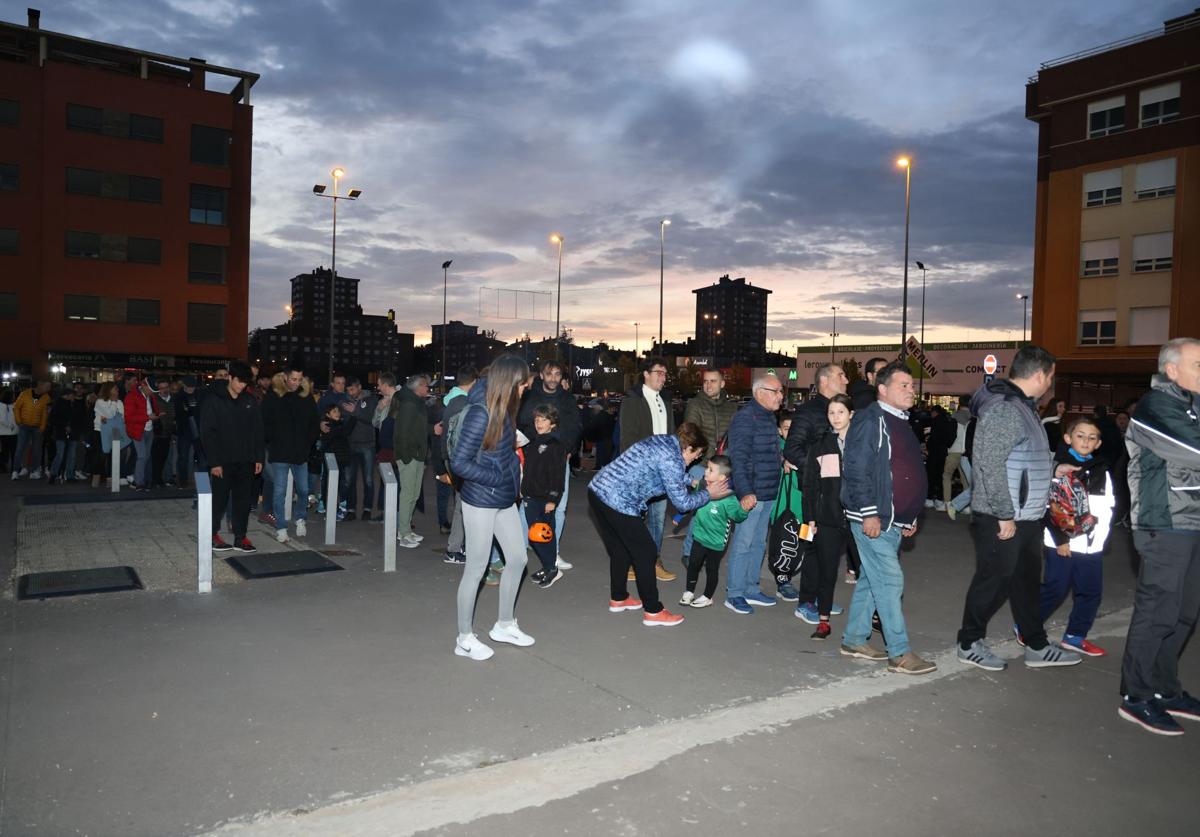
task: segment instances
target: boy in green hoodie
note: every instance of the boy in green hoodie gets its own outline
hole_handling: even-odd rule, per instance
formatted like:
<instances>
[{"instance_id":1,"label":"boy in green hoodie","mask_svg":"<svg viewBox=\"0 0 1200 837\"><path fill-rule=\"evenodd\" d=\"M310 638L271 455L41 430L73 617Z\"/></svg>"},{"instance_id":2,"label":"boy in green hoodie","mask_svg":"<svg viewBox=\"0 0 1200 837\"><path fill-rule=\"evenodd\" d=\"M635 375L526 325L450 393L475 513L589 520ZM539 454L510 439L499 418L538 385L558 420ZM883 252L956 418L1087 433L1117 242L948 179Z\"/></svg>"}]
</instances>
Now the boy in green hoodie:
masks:
<instances>
[{"instance_id":1,"label":"boy in green hoodie","mask_svg":"<svg viewBox=\"0 0 1200 837\"><path fill-rule=\"evenodd\" d=\"M711 501L696 512L693 527L693 543L688 562L686 590L680 600L681 605L699 608L710 606L718 583L718 571L733 525L747 519L748 513L736 496L730 495L719 500ZM732 472L731 460L727 456L718 454L711 457L706 466L705 481L713 481L729 478ZM695 592L701 567L706 570L706 583L704 593L697 597Z\"/></svg>"}]
</instances>

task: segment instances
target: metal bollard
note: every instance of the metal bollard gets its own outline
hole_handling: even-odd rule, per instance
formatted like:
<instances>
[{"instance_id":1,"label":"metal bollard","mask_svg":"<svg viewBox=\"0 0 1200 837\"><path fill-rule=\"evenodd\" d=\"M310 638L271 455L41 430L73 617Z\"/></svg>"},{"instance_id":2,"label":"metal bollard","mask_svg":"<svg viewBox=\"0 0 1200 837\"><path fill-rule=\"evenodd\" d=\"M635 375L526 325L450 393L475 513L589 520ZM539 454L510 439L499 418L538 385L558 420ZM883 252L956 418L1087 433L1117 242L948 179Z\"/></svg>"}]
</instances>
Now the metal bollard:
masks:
<instances>
[{"instance_id":1,"label":"metal bollard","mask_svg":"<svg viewBox=\"0 0 1200 837\"><path fill-rule=\"evenodd\" d=\"M284 519L287 523L293 522L293 502L294 478L291 466L289 464L286 481L286 487ZM302 502L306 503L308 498L303 498ZM279 510L275 509L276 515L278 515Z\"/></svg>"},{"instance_id":2,"label":"metal bollard","mask_svg":"<svg viewBox=\"0 0 1200 837\"><path fill-rule=\"evenodd\" d=\"M378 465L380 474L383 480L385 489L383 538L384 542L384 572L394 572L396 568L397 491L397 477L394 462L382 462Z\"/></svg>"},{"instance_id":3,"label":"metal bollard","mask_svg":"<svg viewBox=\"0 0 1200 837\"><path fill-rule=\"evenodd\" d=\"M111 442L111 467L110 471L111 493L119 493L120 487L120 473L121 469L120 458L121 442L115 427L109 427L110 438Z\"/></svg>"},{"instance_id":4,"label":"metal bollard","mask_svg":"<svg viewBox=\"0 0 1200 837\"><path fill-rule=\"evenodd\" d=\"M325 453L326 468L328 472L326 498L325 545L335 544L335 536L338 510L339 506L338 497L339 469L334 453Z\"/></svg>"},{"instance_id":5,"label":"metal bollard","mask_svg":"<svg viewBox=\"0 0 1200 837\"><path fill-rule=\"evenodd\" d=\"M199 593L210 593L212 588L212 497L210 475L202 470L195 473L197 521L196 531L197 537L197 588Z\"/></svg>"}]
</instances>

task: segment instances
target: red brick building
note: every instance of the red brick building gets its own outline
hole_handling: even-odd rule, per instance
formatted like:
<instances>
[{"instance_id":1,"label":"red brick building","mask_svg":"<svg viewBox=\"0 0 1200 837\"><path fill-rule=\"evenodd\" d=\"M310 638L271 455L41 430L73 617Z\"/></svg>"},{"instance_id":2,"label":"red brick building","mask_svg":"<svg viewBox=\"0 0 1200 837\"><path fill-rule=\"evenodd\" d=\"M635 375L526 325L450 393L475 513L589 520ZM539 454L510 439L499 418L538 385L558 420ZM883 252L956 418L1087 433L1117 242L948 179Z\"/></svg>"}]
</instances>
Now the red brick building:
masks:
<instances>
[{"instance_id":1,"label":"red brick building","mask_svg":"<svg viewBox=\"0 0 1200 837\"><path fill-rule=\"evenodd\" d=\"M202 370L230 358L245 357L247 332L252 116L249 96L256 74L41 30L37 12L31 10L28 27L0 22L0 369L44 376L51 365L65 364L68 375L91 377L101 369L129 366L151 369Z\"/></svg>"}]
</instances>

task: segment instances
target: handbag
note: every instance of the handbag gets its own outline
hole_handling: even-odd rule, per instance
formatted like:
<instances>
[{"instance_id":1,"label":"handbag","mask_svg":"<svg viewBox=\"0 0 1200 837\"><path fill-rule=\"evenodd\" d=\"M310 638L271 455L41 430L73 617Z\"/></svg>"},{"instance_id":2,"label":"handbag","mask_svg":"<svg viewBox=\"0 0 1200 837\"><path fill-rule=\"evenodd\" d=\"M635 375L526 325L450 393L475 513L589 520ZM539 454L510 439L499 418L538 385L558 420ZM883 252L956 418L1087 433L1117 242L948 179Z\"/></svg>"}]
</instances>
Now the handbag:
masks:
<instances>
[{"instance_id":1,"label":"handbag","mask_svg":"<svg viewBox=\"0 0 1200 837\"><path fill-rule=\"evenodd\" d=\"M768 564L777 583L787 583L799 570L803 562L804 552L799 533L801 523L792 507L792 497L797 472L789 471L781 478L780 491L772 511L767 554Z\"/></svg>"}]
</instances>

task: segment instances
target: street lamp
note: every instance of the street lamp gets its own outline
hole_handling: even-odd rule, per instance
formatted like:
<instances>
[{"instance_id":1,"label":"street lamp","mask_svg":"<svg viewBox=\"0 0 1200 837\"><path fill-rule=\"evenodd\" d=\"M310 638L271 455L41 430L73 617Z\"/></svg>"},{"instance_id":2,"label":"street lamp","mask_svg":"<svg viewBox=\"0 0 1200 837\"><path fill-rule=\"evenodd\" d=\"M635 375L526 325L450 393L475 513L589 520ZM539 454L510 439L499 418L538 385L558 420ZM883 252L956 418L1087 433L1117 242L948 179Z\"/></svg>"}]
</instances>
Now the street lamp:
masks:
<instances>
[{"instance_id":1,"label":"street lamp","mask_svg":"<svg viewBox=\"0 0 1200 837\"><path fill-rule=\"evenodd\" d=\"M452 265L452 260L447 260L443 262L442 267L444 274L443 311L442 353L441 372L442 384L444 389L446 384L447 344L447 330L448 326L447 315L448 269Z\"/></svg>"},{"instance_id":2,"label":"street lamp","mask_svg":"<svg viewBox=\"0 0 1200 837\"><path fill-rule=\"evenodd\" d=\"M831 363L835 363L836 338L838 334L836 326L837 312L840 306L831 306L833 313L833 323L832 330L830 334L831 338Z\"/></svg>"},{"instance_id":3,"label":"street lamp","mask_svg":"<svg viewBox=\"0 0 1200 837\"><path fill-rule=\"evenodd\" d=\"M714 313L705 313L702 318L706 321L706 327L708 332L710 356L715 356L715 336L714 332L718 315Z\"/></svg>"},{"instance_id":4,"label":"street lamp","mask_svg":"<svg viewBox=\"0 0 1200 837\"><path fill-rule=\"evenodd\" d=\"M665 227L671 224L670 219L664 219L660 221L660 300L659 323L658 341L660 348L660 353L663 339L664 286L665 266Z\"/></svg>"},{"instance_id":5,"label":"street lamp","mask_svg":"<svg viewBox=\"0 0 1200 837\"><path fill-rule=\"evenodd\" d=\"M926 288L926 268L922 261L917 260L913 262L922 272L921 322L920 341L923 352L925 341L925 310ZM923 398L923 386L924 374L922 374L918 381L919 385L919 398Z\"/></svg>"},{"instance_id":6,"label":"street lamp","mask_svg":"<svg viewBox=\"0 0 1200 837\"><path fill-rule=\"evenodd\" d=\"M912 166L910 158L906 157L899 157L895 164L905 170L905 220L903 290L902 301L902 327L900 357L905 357L907 352L907 306L908 284L909 242L910 203L911 170Z\"/></svg>"},{"instance_id":7,"label":"street lamp","mask_svg":"<svg viewBox=\"0 0 1200 837\"><path fill-rule=\"evenodd\" d=\"M361 189L350 189L346 195L339 195L338 190L340 181L345 175L345 170L339 166L334 168L330 173L333 180L333 195L325 194L327 187L323 184L318 184L313 186L313 193L319 197L330 198L333 202L332 253L331 259L329 305L329 343L328 382L332 384L334 365L335 312L336 266L337 205L339 200L356 200L363 194Z\"/></svg>"},{"instance_id":8,"label":"street lamp","mask_svg":"<svg viewBox=\"0 0 1200 837\"><path fill-rule=\"evenodd\" d=\"M631 322L635 327L635 360L638 356L639 350L639 333L638 328L640 324L639 322Z\"/></svg>"},{"instance_id":9,"label":"street lamp","mask_svg":"<svg viewBox=\"0 0 1200 837\"><path fill-rule=\"evenodd\" d=\"M293 327L293 306L289 304L285 304L284 309L288 316L289 333L288 356L291 357L292 353Z\"/></svg>"},{"instance_id":10,"label":"street lamp","mask_svg":"<svg viewBox=\"0 0 1200 837\"><path fill-rule=\"evenodd\" d=\"M559 337L561 333L561 279L564 236L559 233L552 233L550 237L550 241L558 245L558 264L557 279L556 312L555 351L555 356L557 360L560 355Z\"/></svg>"},{"instance_id":11,"label":"street lamp","mask_svg":"<svg viewBox=\"0 0 1200 837\"><path fill-rule=\"evenodd\" d=\"M1015 297L1023 302L1023 314L1022 337L1022 343L1026 342L1027 320L1027 315L1029 296L1028 294L1017 294Z\"/></svg>"}]
</instances>

